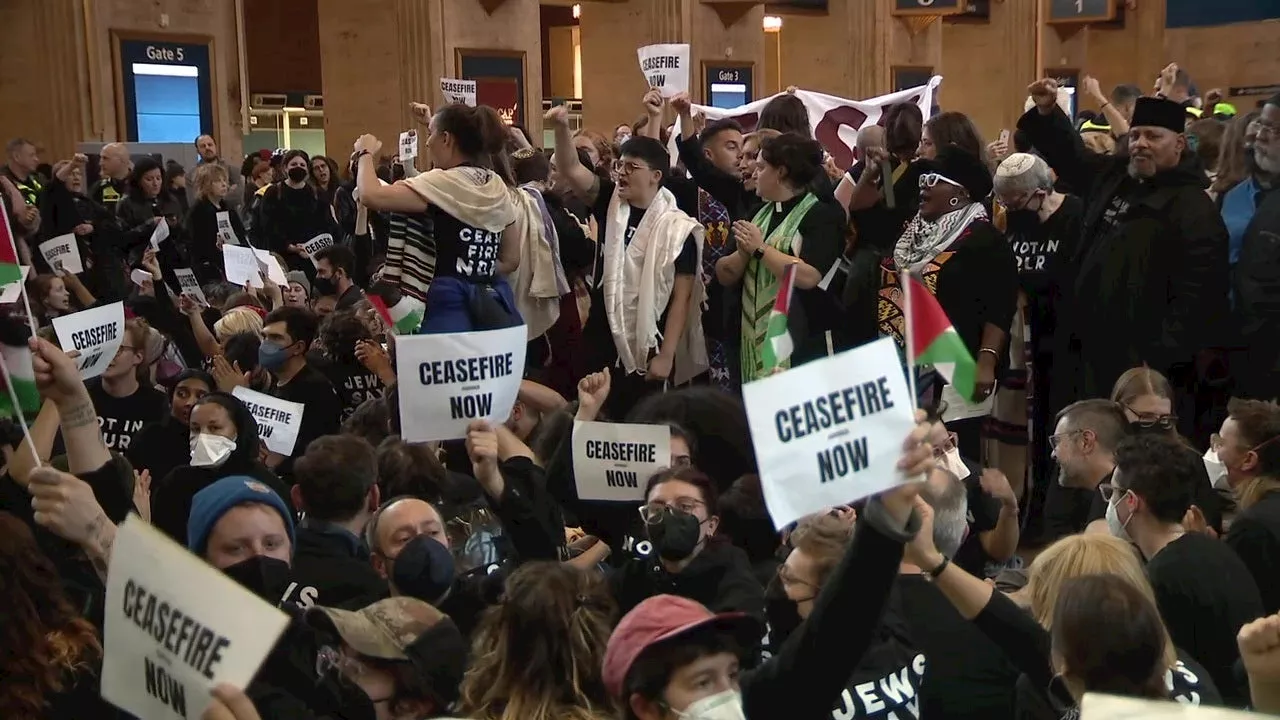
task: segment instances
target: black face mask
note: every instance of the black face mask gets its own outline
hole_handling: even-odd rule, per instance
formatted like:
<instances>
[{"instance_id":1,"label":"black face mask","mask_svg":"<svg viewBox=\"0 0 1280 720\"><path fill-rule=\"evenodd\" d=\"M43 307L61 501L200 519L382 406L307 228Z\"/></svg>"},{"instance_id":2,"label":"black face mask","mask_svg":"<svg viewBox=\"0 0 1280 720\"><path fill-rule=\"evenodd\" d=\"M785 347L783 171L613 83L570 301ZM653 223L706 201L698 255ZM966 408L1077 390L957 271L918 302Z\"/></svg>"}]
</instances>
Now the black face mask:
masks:
<instances>
[{"instance_id":1,"label":"black face mask","mask_svg":"<svg viewBox=\"0 0 1280 720\"><path fill-rule=\"evenodd\" d=\"M287 176L289 180L295 183L300 183L307 179L308 175L308 169L301 167L292 167L287 172Z\"/></svg>"},{"instance_id":2,"label":"black face mask","mask_svg":"<svg viewBox=\"0 0 1280 720\"><path fill-rule=\"evenodd\" d=\"M647 527L649 537L660 557L668 561L677 562L687 559L695 550L700 540L700 530L701 524L697 517L691 514L666 510L660 521Z\"/></svg>"},{"instance_id":3,"label":"black face mask","mask_svg":"<svg viewBox=\"0 0 1280 720\"><path fill-rule=\"evenodd\" d=\"M446 597L455 581L456 569L452 552L441 543L426 535L418 535L408 542L392 562L391 581L400 594L420 599L435 606Z\"/></svg>"},{"instance_id":4,"label":"black face mask","mask_svg":"<svg viewBox=\"0 0 1280 720\"><path fill-rule=\"evenodd\" d=\"M224 573L239 584L274 606L279 604L282 599L290 581L290 567L288 563L279 559L259 555L223 569Z\"/></svg>"},{"instance_id":5,"label":"black face mask","mask_svg":"<svg viewBox=\"0 0 1280 720\"><path fill-rule=\"evenodd\" d=\"M318 276L312 281L312 285L319 295L323 296L336 294L337 290L337 285L335 279L331 278L323 278Z\"/></svg>"}]
</instances>

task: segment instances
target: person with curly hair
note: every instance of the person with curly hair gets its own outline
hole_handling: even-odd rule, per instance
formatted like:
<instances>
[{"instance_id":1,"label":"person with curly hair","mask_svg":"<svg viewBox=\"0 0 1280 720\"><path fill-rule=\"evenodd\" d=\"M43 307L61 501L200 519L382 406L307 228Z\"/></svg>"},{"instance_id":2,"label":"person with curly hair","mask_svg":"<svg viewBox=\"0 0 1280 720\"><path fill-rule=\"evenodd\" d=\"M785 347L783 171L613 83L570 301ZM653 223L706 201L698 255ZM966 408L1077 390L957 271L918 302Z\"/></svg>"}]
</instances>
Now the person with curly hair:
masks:
<instances>
[{"instance_id":1,"label":"person with curly hair","mask_svg":"<svg viewBox=\"0 0 1280 720\"><path fill-rule=\"evenodd\" d=\"M458 714L477 720L604 720L618 716L604 684L602 673L604 655L616 611L606 583L599 575L555 562L537 562L524 565L507 579L504 602L487 610L474 636L471 665L463 679Z\"/></svg>"},{"instance_id":2,"label":"person with curly hair","mask_svg":"<svg viewBox=\"0 0 1280 720\"><path fill-rule=\"evenodd\" d=\"M0 607L4 608L0 631L0 716L8 720L55 720L83 718L114 718L120 715L99 696L99 677L103 651L97 630L73 608L63 589L62 580L52 561L42 552L28 526L12 514L0 511Z\"/></svg>"}]
</instances>

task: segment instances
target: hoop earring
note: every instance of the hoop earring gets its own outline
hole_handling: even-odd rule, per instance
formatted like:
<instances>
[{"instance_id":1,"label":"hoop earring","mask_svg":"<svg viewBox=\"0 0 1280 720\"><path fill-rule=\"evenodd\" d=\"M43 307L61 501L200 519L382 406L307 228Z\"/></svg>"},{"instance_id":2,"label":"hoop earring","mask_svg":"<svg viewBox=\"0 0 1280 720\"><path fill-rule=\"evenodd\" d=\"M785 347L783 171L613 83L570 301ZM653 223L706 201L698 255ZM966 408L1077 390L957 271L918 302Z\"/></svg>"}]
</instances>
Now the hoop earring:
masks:
<instances>
[{"instance_id":1,"label":"hoop earring","mask_svg":"<svg viewBox=\"0 0 1280 720\"><path fill-rule=\"evenodd\" d=\"M954 208L960 204L960 201L958 197L952 197L949 201L949 205Z\"/></svg>"}]
</instances>

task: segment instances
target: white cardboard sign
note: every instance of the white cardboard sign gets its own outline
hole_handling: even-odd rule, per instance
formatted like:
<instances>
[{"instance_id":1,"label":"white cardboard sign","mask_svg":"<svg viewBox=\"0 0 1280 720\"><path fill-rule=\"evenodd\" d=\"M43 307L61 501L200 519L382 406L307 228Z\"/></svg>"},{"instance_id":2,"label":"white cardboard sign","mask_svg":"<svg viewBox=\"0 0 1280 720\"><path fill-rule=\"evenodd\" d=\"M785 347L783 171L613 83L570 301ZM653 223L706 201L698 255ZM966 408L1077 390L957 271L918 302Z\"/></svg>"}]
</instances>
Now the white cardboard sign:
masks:
<instances>
[{"instance_id":1,"label":"white cardboard sign","mask_svg":"<svg viewBox=\"0 0 1280 720\"><path fill-rule=\"evenodd\" d=\"M125 322L123 301L54 318L52 323L62 350L69 352L73 350L80 352L76 362L81 374L81 378L86 380L100 375L113 360L124 338L124 326Z\"/></svg>"},{"instance_id":2,"label":"white cardboard sign","mask_svg":"<svg viewBox=\"0 0 1280 720\"><path fill-rule=\"evenodd\" d=\"M656 44L639 48L637 52L641 70L650 88L659 90L664 98L670 98L681 92L688 92L690 85L690 44Z\"/></svg>"},{"instance_id":3,"label":"white cardboard sign","mask_svg":"<svg viewBox=\"0 0 1280 720\"><path fill-rule=\"evenodd\" d=\"M1197 700L1189 702L1182 696L1176 697L1177 702L1162 700L1152 700L1096 693L1087 693L1082 700L1079 717L1083 720L1115 720L1119 718L1126 720L1255 720L1260 717L1272 716L1247 711L1199 705Z\"/></svg>"},{"instance_id":4,"label":"white cardboard sign","mask_svg":"<svg viewBox=\"0 0 1280 720\"><path fill-rule=\"evenodd\" d=\"M258 269L258 263L257 258L252 248L224 244L222 250L224 258L224 270L227 281L233 284L249 287L263 287L262 279Z\"/></svg>"},{"instance_id":5,"label":"white cardboard sign","mask_svg":"<svg viewBox=\"0 0 1280 720\"><path fill-rule=\"evenodd\" d=\"M576 421L572 437L575 479L579 499L584 500L609 501L643 501L646 484L651 476L670 466L670 428L666 425L632 424Z\"/></svg>"},{"instance_id":6,"label":"white cardboard sign","mask_svg":"<svg viewBox=\"0 0 1280 720\"><path fill-rule=\"evenodd\" d=\"M206 297L193 270L188 268L175 268L174 273L180 284L180 290L181 294L191 295L201 306L207 306L208 302Z\"/></svg>"},{"instance_id":7,"label":"white cardboard sign","mask_svg":"<svg viewBox=\"0 0 1280 720\"><path fill-rule=\"evenodd\" d=\"M462 80L447 78L440 78L441 90L447 104L461 103L474 108L477 104L477 86L475 80Z\"/></svg>"},{"instance_id":8,"label":"white cardboard sign","mask_svg":"<svg viewBox=\"0 0 1280 720\"><path fill-rule=\"evenodd\" d=\"M21 280L12 282L3 286L3 288L0 292L0 304L8 304L16 302L20 299L23 287L30 273L31 267L25 265L21 267Z\"/></svg>"},{"instance_id":9,"label":"white cardboard sign","mask_svg":"<svg viewBox=\"0 0 1280 720\"><path fill-rule=\"evenodd\" d=\"M217 232L219 238L223 244L239 245L240 244L230 219L230 211L218 211L216 214Z\"/></svg>"},{"instance_id":10,"label":"white cardboard sign","mask_svg":"<svg viewBox=\"0 0 1280 720\"><path fill-rule=\"evenodd\" d=\"M465 438L468 424L477 420L485 420L495 424L507 421L521 385L526 355L527 328L521 325L498 330L461 333L400 336L396 338L397 371L402 435L407 442L425 442Z\"/></svg>"},{"instance_id":11,"label":"white cardboard sign","mask_svg":"<svg viewBox=\"0 0 1280 720\"><path fill-rule=\"evenodd\" d=\"M318 266L318 262L315 255L324 249L335 245L332 235L328 233L322 233L303 244L303 248L313 263Z\"/></svg>"},{"instance_id":12,"label":"white cardboard sign","mask_svg":"<svg viewBox=\"0 0 1280 720\"><path fill-rule=\"evenodd\" d=\"M782 527L810 513L845 504L912 480L897 470L903 442L914 427L914 410L897 349L891 338L883 339L744 385L743 395L766 503L776 527Z\"/></svg>"},{"instance_id":13,"label":"white cardboard sign","mask_svg":"<svg viewBox=\"0 0 1280 720\"><path fill-rule=\"evenodd\" d=\"M140 287L143 287L145 282L150 281L154 282L154 278L149 271L139 268L135 268L131 273L130 278L132 282Z\"/></svg>"},{"instance_id":14,"label":"white cardboard sign","mask_svg":"<svg viewBox=\"0 0 1280 720\"><path fill-rule=\"evenodd\" d=\"M269 251L255 248L253 251L257 260L257 266L260 274L265 275L269 280L282 287L286 287L288 283L287 277L284 270L277 259Z\"/></svg>"},{"instance_id":15,"label":"white cardboard sign","mask_svg":"<svg viewBox=\"0 0 1280 720\"><path fill-rule=\"evenodd\" d=\"M243 401L257 422L260 439L270 451L287 457L293 455L305 408L304 404L283 400L239 385L233 391L232 395Z\"/></svg>"},{"instance_id":16,"label":"white cardboard sign","mask_svg":"<svg viewBox=\"0 0 1280 720\"><path fill-rule=\"evenodd\" d=\"M168 223L164 217L157 217L155 226L150 238L150 244L153 249L159 251L160 247L160 243L169 237L170 231Z\"/></svg>"},{"instance_id":17,"label":"white cardboard sign","mask_svg":"<svg viewBox=\"0 0 1280 720\"><path fill-rule=\"evenodd\" d=\"M72 233L58 236L39 244L39 250L46 261L55 272L64 272L72 274L78 274L84 271L83 264L76 236Z\"/></svg>"},{"instance_id":18,"label":"white cardboard sign","mask_svg":"<svg viewBox=\"0 0 1280 720\"><path fill-rule=\"evenodd\" d=\"M414 158L418 157L418 138L415 130L409 130L399 134L398 153L401 162L407 164L411 164Z\"/></svg>"},{"instance_id":19,"label":"white cardboard sign","mask_svg":"<svg viewBox=\"0 0 1280 720\"><path fill-rule=\"evenodd\" d=\"M103 698L135 716L155 720L192 720L201 717L210 702L212 687L224 683L243 689L250 682L288 624L288 617L200 558L192 554L132 513L117 529L107 582L101 694ZM272 492L264 485L250 480L264 492Z\"/></svg>"}]
</instances>

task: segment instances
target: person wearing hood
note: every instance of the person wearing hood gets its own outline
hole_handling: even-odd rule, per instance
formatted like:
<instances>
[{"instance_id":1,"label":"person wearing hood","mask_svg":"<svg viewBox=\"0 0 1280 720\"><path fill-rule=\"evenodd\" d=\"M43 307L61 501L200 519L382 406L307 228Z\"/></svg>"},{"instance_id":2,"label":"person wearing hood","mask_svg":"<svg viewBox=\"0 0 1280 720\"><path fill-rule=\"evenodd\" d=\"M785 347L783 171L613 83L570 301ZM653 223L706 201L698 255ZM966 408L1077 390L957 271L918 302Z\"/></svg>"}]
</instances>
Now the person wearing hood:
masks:
<instances>
[{"instance_id":1,"label":"person wearing hood","mask_svg":"<svg viewBox=\"0 0 1280 720\"><path fill-rule=\"evenodd\" d=\"M257 424L249 410L239 399L223 392L212 392L199 399L191 410L189 424L190 462L175 468L154 484L151 497L152 524L177 542L186 542L190 515L194 496L203 489L228 476L247 476L268 487L282 498L289 498L289 489L259 461L259 440Z\"/></svg>"},{"instance_id":2,"label":"person wearing hood","mask_svg":"<svg viewBox=\"0 0 1280 720\"><path fill-rule=\"evenodd\" d=\"M1207 183L1202 167L1187 145L1184 107L1163 97L1138 98L1130 124L1128 155L1102 156L1087 151L1057 103L1057 82L1045 78L1028 87L1035 104L1017 124L1061 179L1086 198L1079 247L1069 271L1065 300L1076 309L1067 325L1069 352L1055 354L1055 360L1074 359L1069 368L1064 361L1055 373L1054 385L1074 397L1102 397L1126 369L1144 364L1169 376L1177 388L1190 389L1208 370L1228 313L1228 233L1213 202L1204 191Z\"/></svg>"},{"instance_id":3,"label":"person wearing hood","mask_svg":"<svg viewBox=\"0 0 1280 720\"><path fill-rule=\"evenodd\" d=\"M426 148L434 169L385 187L376 178L374 156L383 146L373 135L362 135L353 146L358 164L357 182L362 202L372 211L405 214L407 231L398 237L392 232L382 279L399 284L407 296L427 306L420 333L444 333L499 329L522 324L507 276L518 267L522 237L506 230L517 220L517 208L508 187L512 184L504 161L493 162L503 151L508 134L493 108L450 104L431 115L430 108L415 106L415 112L430 118Z\"/></svg>"},{"instance_id":4,"label":"person wearing hood","mask_svg":"<svg viewBox=\"0 0 1280 720\"><path fill-rule=\"evenodd\" d=\"M140 472L147 469L154 478L164 478L175 468L188 464L191 459L189 447L192 410L198 401L217 387L213 378L206 372L196 369L188 369L180 373L175 379L169 391L170 413L161 419L146 425L134 437L125 455L134 469Z\"/></svg>"},{"instance_id":5,"label":"person wearing hood","mask_svg":"<svg viewBox=\"0 0 1280 720\"><path fill-rule=\"evenodd\" d=\"M693 467L662 471L649 480L645 494L646 502L640 509L651 551L628 560L610 579L621 613L628 612L649 598L664 593L688 598L716 612L740 612L762 621L764 617L764 589L756 578L744 551L715 535L719 521L717 504L718 494L712 480Z\"/></svg>"}]
</instances>

